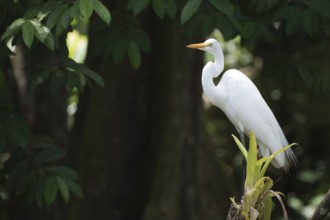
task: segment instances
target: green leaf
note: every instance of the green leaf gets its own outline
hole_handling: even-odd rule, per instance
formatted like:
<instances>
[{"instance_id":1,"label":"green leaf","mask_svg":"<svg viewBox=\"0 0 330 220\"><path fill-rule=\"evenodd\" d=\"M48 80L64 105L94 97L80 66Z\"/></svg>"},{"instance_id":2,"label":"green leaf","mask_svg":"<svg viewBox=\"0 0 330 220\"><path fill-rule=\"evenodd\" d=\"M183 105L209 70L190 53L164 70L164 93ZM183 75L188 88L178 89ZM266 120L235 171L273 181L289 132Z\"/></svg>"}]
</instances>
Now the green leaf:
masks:
<instances>
[{"instance_id":1,"label":"green leaf","mask_svg":"<svg viewBox=\"0 0 330 220\"><path fill-rule=\"evenodd\" d=\"M138 69L139 68L141 63L141 59L139 49L136 43L132 41L130 41L128 45L128 55L130 62L132 65L134 69Z\"/></svg>"},{"instance_id":2,"label":"green leaf","mask_svg":"<svg viewBox=\"0 0 330 220\"><path fill-rule=\"evenodd\" d=\"M35 33L34 31L36 37L40 42L44 43L45 40L50 33L50 32L49 28L36 21L31 21L31 22L33 25L35 29Z\"/></svg>"},{"instance_id":3,"label":"green leaf","mask_svg":"<svg viewBox=\"0 0 330 220\"><path fill-rule=\"evenodd\" d=\"M181 24L183 24L185 23L195 14L199 7L202 1L203 0L189 0L185 5L182 11L181 16Z\"/></svg>"},{"instance_id":4,"label":"green leaf","mask_svg":"<svg viewBox=\"0 0 330 220\"><path fill-rule=\"evenodd\" d=\"M102 20L109 25L111 20L111 15L109 11L104 5L101 1L97 0L94 0L93 2L93 6L95 11Z\"/></svg>"},{"instance_id":5,"label":"green leaf","mask_svg":"<svg viewBox=\"0 0 330 220\"><path fill-rule=\"evenodd\" d=\"M210 4L214 6L217 10L227 15L233 15L235 11L235 9L232 3L228 0L208 0Z\"/></svg>"},{"instance_id":6,"label":"green leaf","mask_svg":"<svg viewBox=\"0 0 330 220\"><path fill-rule=\"evenodd\" d=\"M22 29L22 34L23 40L27 47L30 49L34 38L34 27L30 21L27 21L23 24Z\"/></svg>"},{"instance_id":7,"label":"green leaf","mask_svg":"<svg viewBox=\"0 0 330 220\"><path fill-rule=\"evenodd\" d=\"M48 177L46 180L44 191L44 198L47 204L49 205L55 200L58 190L57 182L56 177L56 176L51 176L53 177Z\"/></svg>"},{"instance_id":8,"label":"green leaf","mask_svg":"<svg viewBox=\"0 0 330 220\"><path fill-rule=\"evenodd\" d=\"M56 161L64 157L66 153L67 152L63 149L58 147L48 147L43 149L42 149L40 153L37 155L35 159L40 162L51 162Z\"/></svg>"},{"instance_id":9,"label":"green leaf","mask_svg":"<svg viewBox=\"0 0 330 220\"><path fill-rule=\"evenodd\" d=\"M92 14L93 10L93 1L95 0L79 0L79 9L83 17L89 18Z\"/></svg>"},{"instance_id":10,"label":"green leaf","mask_svg":"<svg viewBox=\"0 0 330 220\"><path fill-rule=\"evenodd\" d=\"M71 192L77 196L77 197L82 199L84 196L82 191L79 185L77 184L72 180L67 178L63 178L63 179L67 185L68 188L70 192Z\"/></svg>"},{"instance_id":11,"label":"green leaf","mask_svg":"<svg viewBox=\"0 0 330 220\"><path fill-rule=\"evenodd\" d=\"M18 18L20 19L16 19L9 27L8 26L4 34L2 35L1 40L1 41L4 40L8 40L13 36L14 36L21 30L22 26L25 22L26 21L22 18Z\"/></svg>"},{"instance_id":12,"label":"green leaf","mask_svg":"<svg viewBox=\"0 0 330 220\"><path fill-rule=\"evenodd\" d=\"M232 135L233 138L236 144L239 148L245 159L247 159L248 155L247 151L243 145L240 141L236 136Z\"/></svg>"},{"instance_id":13,"label":"green leaf","mask_svg":"<svg viewBox=\"0 0 330 220\"><path fill-rule=\"evenodd\" d=\"M55 40L52 33L50 32L47 36L44 42L44 43L47 47L49 49L53 51L54 51L55 45Z\"/></svg>"},{"instance_id":14,"label":"green leaf","mask_svg":"<svg viewBox=\"0 0 330 220\"><path fill-rule=\"evenodd\" d=\"M59 176L56 176L56 181L58 189L63 199L66 204L69 202L70 196L68 187L64 180Z\"/></svg>"},{"instance_id":15,"label":"green leaf","mask_svg":"<svg viewBox=\"0 0 330 220\"><path fill-rule=\"evenodd\" d=\"M81 90L83 88L83 84L82 86L80 82L80 77L77 75L80 74L75 71L71 71L67 70L67 77L66 82L68 83L66 83L70 92L74 92L73 91L75 88L79 90Z\"/></svg>"},{"instance_id":16,"label":"green leaf","mask_svg":"<svg viewBox=\"0 0 330 220\"><path fill-rule=\"evenodd\" d=\"M250 139L248 155L247 154L246 169L246 173L245 188L248 189L252 188L253 184L254 186L256 175L257 177L256 172L257 154L257 146L256 139L252 131L250 134L249 140Z\"/></svg>"},{"instance_id":17,"label":"green leaf","mask_svg":"<svg viewBox=\"0 0 330 220\"><path fill-rule=\"evenodd\" d=\"M163 0L153 0L152 3L153 9L157 16L161 18L162 19L164 17L166 9Z\"/></svg>"},{"instance_id":18,"label":"green leaf","mask_svg":"<svg viewBox=\"0 0 330 220\"><path fill-rule=\"evenodd\" d=\"M51 167L47 168L47 171L53 174L56 174L57 175L66 177L70 179L75 179L73 180L77 179L77 172L74 170L65 166L54 166L56 167Z\"/></svg>"},{"instance_id":19,"label":"green leaf","mask_svg":"<svg viewBox=\"0 0 330 220\"><path fill-rule=\"evenodd\" d=\"M177 12L177 2L174 0L169 0L171 1L167 1L166 4L166 14L173 20L174 20Z\"/></svg>"},{"instance_id":20,"label":"green leaf","mask_svg":"<svg viewBox=\"0 0 330 220\"><path fill-rule=\"evenodd\" d=\"M85 66L85 67L81 69L81 72L85 75L87 76L100 86L102 87L106 87L105 86L103 79L100 76L100 75L95 72L91 70Z\"/></svg>"},{"instance_id":21,"label":"green leaf","mask_svg":"<svg viewBox=\"0 0 330 220\"><path fill-rule=\"evenodd\" d=\"M71 10L67 10L69 9L65 10L63 14L61 16L61 23L64 29L67 29L71 23L72 21Z\"/></svg>"},{"instance_id":22,"label":"green leaf","mask_svg":"<svg viewBox=\"0 0 330 220\"><path fill-rule=\"evenodd\" d=\"M52 10L47 20L46 25L49 29L53 28L59 21L61 16L67 8L65 6L61 5L60 7L57 7Z\"/></svg>"}]
</instances>

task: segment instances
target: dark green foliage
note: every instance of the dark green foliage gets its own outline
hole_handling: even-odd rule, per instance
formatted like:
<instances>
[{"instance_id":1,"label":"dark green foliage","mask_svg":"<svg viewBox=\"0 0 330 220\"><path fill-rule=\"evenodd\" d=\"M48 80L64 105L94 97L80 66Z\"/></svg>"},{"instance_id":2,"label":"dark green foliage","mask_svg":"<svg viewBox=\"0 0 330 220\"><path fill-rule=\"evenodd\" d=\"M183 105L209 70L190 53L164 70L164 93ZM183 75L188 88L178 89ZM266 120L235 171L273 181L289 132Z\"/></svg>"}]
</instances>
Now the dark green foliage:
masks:
<instances>
[{"instance_id":1,"label":"dark green foliage","mask_svg":"<svg viewBox=\"0 0 330 220\"><path fill-rule=\"evenodd\" d=\"M6 188L11 191L15 191L16 196L23 196L27 198L29 202L35 201L40 207L51 204L55 199L58 193L59 192L66 204L69 200L70 196L69 190L81 198L83 197L80 187L75 182L77 179L77 173L73 170L65 166L57 166L52 164L65 157L65 151L57 146L51 139L41 136L30 136L26 147L22 148L13 146L2 151L5 152L9 152L10 156L4 167L0 172L0 176L7 176L5 184L1 186Z\"/></svg>"},{"instance_id":2,"label":"dark green foliage","mask_svg":"<svg viewBox=\"0 0 330 220\"><path fill-rule=\"evenodd\" d=\"M31 202L35 201L40 207L52 204L59 194L66 204L70 199L72 193L80 198L84 197L82 191L76 182L78 177L76 171L63 165L61 160L66 152L49 138L32 133L22 114L18 113L20 107L13 97L16 91L9 82L8 76L9 56L13 54L6 45L10 39L13 46L24 46L27 57L34 52L38 53L41 47L48 52L39 54L40 58L47 59L45 63L35 65L27 62L25 69L28 75L28 85L32 92L44 85L55 94L64 87L70 92L83 92L86 85L106 87L100 75L84 64L77 63L67 57L68 51L65 41L65 35L74 28L80 29L83 33L92 33L97 40L88 51L92 58L99 61L93 67L110 62L117 64L127 58L134 70L138 70L143 64L151 61L144 58L144 53L155 53L150 36L156 34L147 31L146 17L154 19L149 23L166 22L180 24L181 33L187 39L204 40L215 28L219 29L226 40L241 36L241 42L257 57L261 57L263 61L261 76L271 80L278 87L296 88L302 84L320 93L330 91L330 75L328 58L330 30L330 1L281 1L277 0L267 1L254 0L248 1L220 0L135 0L111 1L89 0L46 0L40 1L19 0L15 1L0 1L0 28L1 32L0 53L0 74L7 76L1 78L0 90L7 92L0 101L0 154L9 153L10 157L4 164L4 168L0 169L1 187ZM181 48L175 48L175 50L184 50L184 44ZM105 6L105 2L113 7ZM162 36L167 40L167 36Z\"/></svg>"}]
</instances>

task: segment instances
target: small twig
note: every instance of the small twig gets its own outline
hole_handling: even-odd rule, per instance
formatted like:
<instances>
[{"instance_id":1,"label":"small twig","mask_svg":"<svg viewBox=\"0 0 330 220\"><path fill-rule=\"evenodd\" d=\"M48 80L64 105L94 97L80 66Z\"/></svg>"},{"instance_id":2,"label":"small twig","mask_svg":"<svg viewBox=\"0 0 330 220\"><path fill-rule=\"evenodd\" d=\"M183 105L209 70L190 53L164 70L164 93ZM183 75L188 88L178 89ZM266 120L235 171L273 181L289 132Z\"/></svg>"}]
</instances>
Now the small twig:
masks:
<instances>
[{"instance_id":1,"label":"small twig","mask_svg":"<svg viewBox=\"0 0 330 220\"><path fill-rule=\"evenodd\" d=\"M319 220L324 219L329 212L330 210L330 188L314 212L313 216L312 216L311 220Z\"/></svg>"}]
</instances>

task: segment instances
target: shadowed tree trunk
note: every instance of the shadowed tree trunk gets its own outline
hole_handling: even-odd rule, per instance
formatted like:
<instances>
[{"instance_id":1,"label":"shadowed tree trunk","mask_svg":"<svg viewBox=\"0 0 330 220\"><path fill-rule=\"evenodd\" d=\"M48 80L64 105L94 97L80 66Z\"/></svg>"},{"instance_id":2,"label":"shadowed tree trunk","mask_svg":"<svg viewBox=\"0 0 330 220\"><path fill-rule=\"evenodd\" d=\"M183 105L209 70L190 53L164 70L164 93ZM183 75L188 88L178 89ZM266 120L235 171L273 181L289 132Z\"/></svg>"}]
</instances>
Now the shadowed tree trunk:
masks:
<instances>
[{"instance_id":1,"label":"shadowed tree trunk","mask_svg":"<svg viewBox=\"0 0 330 220\"><path fill-rule=\"evenodd\" d=\"M229 203L229 197L216 197L226 194L227 186L219 187L224 174L220 171L214 154L206 139L201 98L200 76L202 64L202 54L192 58L193 53L184 48L188 41L182 34L181 27L176 23L151 17L147 28L151 30L152 53L143 56L142 65L138 72L134 72L129 63L125 62L116 65L110 62L101 64L99 59L87 59L88 66L100 73L105 81L106 89L95 87L92 92L83 93L76 119L77 123L74 128L69 156L78 172L85 195L84 200L74 201L69 207L68 219L110 219L114 220L139 219L172 219L218 219L226 214L221 212ZM91 32L89 48L93 48L93 43L96 39ZM189 63L192 59L196 62Z\"/></svg>"}]
</instances>

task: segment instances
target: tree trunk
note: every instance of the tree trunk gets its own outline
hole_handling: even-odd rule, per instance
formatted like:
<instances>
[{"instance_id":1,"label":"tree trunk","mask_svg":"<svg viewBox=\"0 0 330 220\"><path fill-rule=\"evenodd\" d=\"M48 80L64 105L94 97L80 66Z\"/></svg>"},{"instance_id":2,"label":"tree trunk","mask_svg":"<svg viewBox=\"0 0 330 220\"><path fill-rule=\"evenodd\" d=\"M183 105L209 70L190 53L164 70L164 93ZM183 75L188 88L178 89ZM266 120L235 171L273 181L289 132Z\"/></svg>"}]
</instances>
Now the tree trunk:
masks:
<instances>
[{"instance_id":1,"label":"tree trunk","mask_svg":"<svg viewBox=\"0 0 330 220\"><path fill-rule=\"evenodd\" d=\"M182 33L181 27L175 22L149 17L148 28L151 34L152 52L143 56L142 65L138 72L134 72L127 61L116 65L111 62L100 64L99 60L88 58L87 64L94 70L101 74L106 84L106 89L95 87L92 91L82 95L76 119L69 156L78 172L85 195L85 199L73 201L68 210L68 219L109 219L113 220L142 219L172 219L218 219L226 215L226 208L229 204L229 197L226 192L231 185L223 183L223 188L219 187L224 174L219 167L212 147L206 137L201 98L200 74L202 67L202 53L194 57L195 53L184 48L188 41ZM91 49L96 39L91 32L90 39Z\"/></svg>"}]
</instances>

